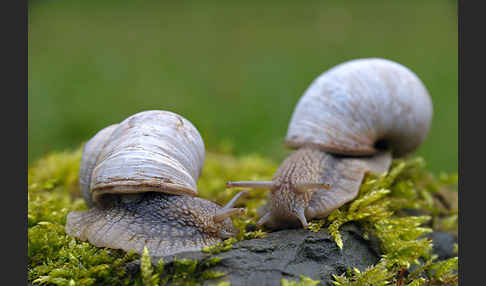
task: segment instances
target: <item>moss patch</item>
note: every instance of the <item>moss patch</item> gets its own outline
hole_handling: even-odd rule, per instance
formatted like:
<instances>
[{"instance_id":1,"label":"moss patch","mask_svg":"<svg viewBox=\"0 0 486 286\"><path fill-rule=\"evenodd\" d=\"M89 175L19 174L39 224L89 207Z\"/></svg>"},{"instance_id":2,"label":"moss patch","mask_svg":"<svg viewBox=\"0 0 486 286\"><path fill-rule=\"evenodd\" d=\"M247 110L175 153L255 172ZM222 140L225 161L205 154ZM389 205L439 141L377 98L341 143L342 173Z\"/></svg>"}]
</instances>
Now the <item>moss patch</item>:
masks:
<instances>
[{"instance_id":1,"label":"moss patch","mask_svg":"<svg viewBox=\"0 0 486 286\"><path fill-rule=\"evenodd\" d=\"M314 286L318 284L319 284L320 281L318 280L313 280L310 278L302 275L300 276L300 280L299 282L295 281L291 281L286 279L282 279L281 281L281 285L284 286Z\"/></svg>"},{"instance_id":2,"label":"moss patch","mask_svg":"<svg viewBox=\"0 0 486 286\"><path fill-rule=\"evenodd\" d=\"M75 150L49 154L29 167L28 174L28 281L34 284L51 285L121 285L146 284L151 285L155 282L176 284L197 284L201 281L223 275L207 270L212 264L217 263L217 259L201 262L185 260L177 260L168 268L161 264L154 268L152 272L147 272L147 264L142 263L142 271L134 277L130 277L126 264L140 258L137 254L104 248L97 248L86 242L82 242L65 234L66 215L71 211L87 209L79 191L78 176L82 147ZM200 196L225 205L237 191L225 191L225 181L245 177L259 179L270 179L277 167L275 163L255 155L250 155L239 159L223 154L207 154L204 170L199 182ZM266 194L262 192L253 192L239 201L238 206L248 206L248 212L235 221L235 226L242 230L238 237L224 242L223 246L232 247L230 242L263 236L263 231L245 232L245 227L256 219L256 207L264 203ZM219 245L212 250L218 252Z\"/></svg>"},{"instance_id":3,"label":"moss patch","mask_svg":"<svg viewBox=\"0 0 486 286\"><path fill-rule=\"evenodd\" d=\"M395 160L389 172L378 176L370 175L365 178L357 199L333 212L326 218L315 223L312 229L317 230L323 226L328 226L328 231L334 238L339 247L344 247L339 232L339 227L347 222L356 221L360 223L364 229L366 237L377 236L383 254L379 263L363 272L353 269L340 276L334 276L334 285L403 285L457 285L457 257L444 261L437 262L437 256L432 254L432 241L422 236L435 230L457 231L457 200L447 199L445 193L453 193L457 199L457 174L447 175L443 174L437 179L424 171L425 162L420 158L404 160ZM421 216L412 216L408 214L414 211L419 212ZM412 267L416 269L411 271Z\"/></svg>"},{"instance_id":4,"label":"moss patch","mask_svg":"<svg viewBox=\"0 0 486 286\"><path fill-rule=\"evenodd\" d=\"M340 226L351 221L359 222L365 231L365 237L377 238L383 252L381 261L365 271L350 269L343 275L334 277L334 285L435 285L457 283L457 257L439 262L431 252L432 242L422 236L433 230L457 232L457 174L445 174L435 177L424 170L424 161L419 158L394 161L390 172L378 176L370 175L366 177L357 199L335 211L327 218L310 222L311 230L316 231L327 228L339 247L344 248L339 232ZM67 213L73 210L82 210L87 208L79 193L78 176L81 148L76 150L50 154L29 167L28 177L28 279L31 284L54 285L154 285L160 284L185 285L196 285L204 280L225 275L210 271L211 266L218 263L217 259L202 262L186 260L176 261L168 267L161 261L156 265L150 265L150 253L142 255L140 270L135 274L130 274L127 267L132 261L139 259L138 255L117 250L98 248L66 235L64 230ZM237 158L227 154L208 153L198 187L200 196L224 205L238 190L225 190L225 181L242 179L270 180L278 167L276 163L255 154ZM216 253L230 249L232 244L241 240L265 236L265 231L253 230L257 218L256 209L265 203L267 191L250 191L248 196L239 200L237 207L247 207L246 214L233 220L241 232L235 237L227 240L217 246L205 249L206 252ZM303 277L300 283L312 283L307 278ZM420 211L420 216L409 215L413 211ZM220 282L225 286L229 282Z\"/></svg>"}]
</instances>

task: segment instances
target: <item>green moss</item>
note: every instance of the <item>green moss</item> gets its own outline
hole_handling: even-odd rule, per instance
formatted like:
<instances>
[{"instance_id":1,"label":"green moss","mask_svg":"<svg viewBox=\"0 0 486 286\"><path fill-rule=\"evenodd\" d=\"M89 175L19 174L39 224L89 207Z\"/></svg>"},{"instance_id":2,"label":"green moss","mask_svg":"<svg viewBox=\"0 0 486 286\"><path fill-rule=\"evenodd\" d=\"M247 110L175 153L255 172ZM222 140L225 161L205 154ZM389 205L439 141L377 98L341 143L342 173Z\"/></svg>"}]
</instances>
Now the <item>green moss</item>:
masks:
<instances>
[{"instance_id":1,"label":"green moss","mask_svg":"<svg viewBox=\"0 0 486 286\"><path fill-rule=\"evenodd\" d=\"M320 281L318 280L313 280L310 278L303 275L300 275L300 280L299 282L295 281L291 281L283 278L282 280L281 278L281 285L284 286L314 286L320 283Z\"/></svg>"},{"instance_id":2,"label":"green moss","mask_svg":"<svg viewBox=\"0 0 486 286\"><path fill-rule=\"evenodd\" d=\"M347 222L355 221L362 225L367 237L376 236L384 253L379 263L362 272L352 269L340 276L334 276L334 284L339 285L383 285L387 283L402 285L438 285L442 283L457 283L457 257L446 261L439 261L431 254L432 242L421 237L432 230L457 231L457 180L457 174L442 174L436 178L424 170L424 161L419 158L394 161L390 172L379 176L371 175L366 176L357 199L333 212L327 218L310 222L311 231L320 231L326 228L341 248L345 248L338 229ZM207 279L220 277L225 274L211 271L210 267L220 261L216 258L203 261L177 260L167 266L162 260L156 265L150 264L150 254L137 255L116 250L95 247L65 234L66 215L73 210L84 210L86 206L79 193L78 176L81 148L75 150L50 154L29 167L28 175L28 281L35 285L134 285L196 285ZM225 154L208 153L202 175L198 183L199 195L223 205L233 197L237 190L225 190L225 181L242 179L270 180L278 167L275 163L254 154L238 158ZM230 249L235 242L246 239L266 237L264 230L246 231L254 225L258 217L256 210L266 202L267 191L256 190L240 200L236 206L248 208L246 214L233 220L240 232L236 237L226 240L219 245L205 249L206 252L217 253ZM125 266L141 258L140 270L133 278ZM409 216L404 209L419 210L423 216ZM312 283L304 277L298 282L282 280L282 283ZM408 276L404 276L405 270L411 271ZM222 285L229 284L223 280Z\"/></svg>"},{"instance_id":3,"label":"green moss","mask_svg":"<svg viewBox=\"0 0 486 286\"><path fill-rule=\"evenodd\" d=\"M445 192L457 196L457 175L441 175L439 179L435 178L424 170L424 161L419 158L404 160L394 160L390 171L379 176L371 175L366 176L357 198L350 203L333 212L326 218L312 223L312 231L318 231L327 225L329 233L340 248L347 247L343 244L339 230L340 226L348 222L354 221L360 223L366 232L365 236L374 236L378 238L383 255L380 262L362 273L355 269L342 276L334 276L334 285L387 285L393 283L399 285L434 285L440 282L457 283L457 257L445 262L435 262L436 257L432 255L432 241L422 236L435 230L442 230L457 231L457 208L454 204L454 200L448 200L443 196ZM400 274L410 269L413 264L419 269L406 277ZM405 210L416 210L424 215L418 216L409 216Z\"/></svg>"},{"instance_id":4,"label":"green moss","mask_svg":"<svg viewBox=\"0 0 486 286\"><path fill-rule=\"evenodd\" d=\"M139 258L136 254L115 250L95 247L86 242L82 242L65 234L66 215L72 210L83 210L87 208L79 193L78 176L82 147L75 150L49 154L29 167L28 174L28 280L35 285L106 285L131 285L135 280L140 285L153 285L158 283L185 284L197 284L201 281L224 275L207 269L219 260L215 258L204 262L177 260L169 267L164 267L163 261L151 273L146 258L142 259L140 275L129 278L125 265ZM277 167L274 163L255 155L252 155L237 159L228 155L211 154L207 154L204 170L199 182L200 196L223 204L229 201L236 191L225 191L226 180L248 177L259 179L270 179ZM256 217L255 208L264 203L266 196L264 192L255 191L239 201L239 207L248 206L248 213L233 222L242 232L235 238L226 241L222 244L230 247L235 241L264 236L263 231L244 232L246 225L255 221Z\"/></svg>"},{"instance_id":5,"label":"green moss","mask_svg":"<svg viewBox=\"0 0 486 286\"><path fill-rule=\"evenodd\" d=\"M386 285L390 285L394 274L387 271L385 262L382 260L374 266L369 268L362 272L355 268L351 269L348 269L347 273L342 274L341 276L333 275L334 280L333 284L337 286L357 285L382 286Z\"/></svg>"},{"instance_id":6,"label":"green moss","mask_svg":"<svg viewBox=\"0 0 486 286\"><path fill-rule=\"evenodd\" d=\"M87 243L79 241L65 234L65 224L67 213L73 210L86 209L84 202L79 198L78 173L81 154L81 147L72 152L63 152L48 155L29 168L28 175L28 280L35 284L60 285L80 285L111 284L126 285L130 284L126 276L125 264L137 258L135 254L116 250L97 248Z\"/></svg>"},{"instance_id":7,"label":"green moss","mask_svg":"<svg viewBox=\"0 0 486 286\"><path fill-rule=\"evenodd\" d=\"M219 278L225 275L224 274L207 269L217 264L222 259L215 257L202 261L195 261L187 259L175 260L169 268L165 267L163 259L159 260L155 269L152 265L150 255L146 247L144 249L141 257L140 270L140 276L135 278L134 281L135 285L153 286L158 285L199 285L202 281Z\"/></svg>"},{"instance_id":8,"label":"green moss","mask_svg":"<svg viewBox=\"0 0 486 286\"><path fill-rule=\"evenodd\" d=\"M159 285L160 280L159 275L159 273L157 273L153 274L153 269L151 260L150 255L148 249L144 247L142 255L140 261L141 259L140 268L141 278L144 286L155 286ZM160 259L158 265L157 270L161 272L164 270L164 263L162 259Z\"/></svg>"}]
</instances>

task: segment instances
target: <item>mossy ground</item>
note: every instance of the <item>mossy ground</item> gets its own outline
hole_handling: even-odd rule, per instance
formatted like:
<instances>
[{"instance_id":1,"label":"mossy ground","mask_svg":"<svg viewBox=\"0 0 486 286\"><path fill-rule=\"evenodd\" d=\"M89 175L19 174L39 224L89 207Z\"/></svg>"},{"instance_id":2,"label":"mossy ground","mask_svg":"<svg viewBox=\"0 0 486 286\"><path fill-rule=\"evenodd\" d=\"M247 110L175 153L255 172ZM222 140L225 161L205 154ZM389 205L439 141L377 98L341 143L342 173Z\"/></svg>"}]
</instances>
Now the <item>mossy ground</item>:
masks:
<instances>
[{"instance_id":1,"label":"mossy ground","mask_svg":"<svg viewBox=\"0 0 486 286\"><path fill-rule=\"evenodd\" d=\"M376 237L383 252L381 260L377 264L362 272L356 269L350 269L344 274L334 276L334 285L457 285L457 257L440 262L432 253L432 242L422 236L434 230L457 232L457 174L442 174L437 178L424 170L424 162L420 157L393 161L390 172L378 176L368 175L365 179L357 199L335 211L327 218L311 222L311 231L327 230L334 238L339 247L344 248L338 228L346 222L358 221L365 231L365 237ZM204 263L196 261L177 261L168 268L161 262L154 266L150 264L149 252L142 256L141 270L135 274L128 273L126 264L139 259L139 255L118 250L99 248L66 235L64 230L67 213L73 210L82 210L87 208L79 193L78 174L81 152L79 147L78 150L49 154L28 168L28 282L35 285L154 285L159 284L196 285L206 279L225 275L208 270L212 264L218 263L217 258ZM242 179L269 180L277 168L277 164L258 155L250 155L236 158L224 152L219 154L209 153L198 185L200 196L224 205L238 190L225 190L225 181ZM239 235L205 251L215 253L229 249L233 243L239 240L266 236L262 230L247 232L257 219L256 209L266 201L266 191L253 191L246 197L241 199L237 205L248 208L244 216L235 219L234 223L241 231ZM281 285L315 285L316 281L302 276L300 282L283 280ZM410 210L420 210L421 216L409 216Z\"/></svg>"}]
</instances>

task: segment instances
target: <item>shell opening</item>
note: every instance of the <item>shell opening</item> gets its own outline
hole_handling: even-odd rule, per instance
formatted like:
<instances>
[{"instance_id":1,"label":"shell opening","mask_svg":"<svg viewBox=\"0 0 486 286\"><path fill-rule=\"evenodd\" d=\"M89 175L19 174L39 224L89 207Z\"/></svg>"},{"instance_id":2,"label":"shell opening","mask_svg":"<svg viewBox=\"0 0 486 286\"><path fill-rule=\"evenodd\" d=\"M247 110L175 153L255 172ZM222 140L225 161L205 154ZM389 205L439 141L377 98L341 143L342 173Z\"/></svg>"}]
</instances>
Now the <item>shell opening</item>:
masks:
<instances>
[{"instance_id":1,"label":"shell opening","mask_svg":"<svg viewBox=\"0 0 486 286\"><path fill-rule=\"evenodd\" d=\"M376 141L374 145L374 148L379 151L384 151L389 150L390 146L390 142L389 141L384 139L379 139L381 140Z\"/></svg>"}]
</instances>

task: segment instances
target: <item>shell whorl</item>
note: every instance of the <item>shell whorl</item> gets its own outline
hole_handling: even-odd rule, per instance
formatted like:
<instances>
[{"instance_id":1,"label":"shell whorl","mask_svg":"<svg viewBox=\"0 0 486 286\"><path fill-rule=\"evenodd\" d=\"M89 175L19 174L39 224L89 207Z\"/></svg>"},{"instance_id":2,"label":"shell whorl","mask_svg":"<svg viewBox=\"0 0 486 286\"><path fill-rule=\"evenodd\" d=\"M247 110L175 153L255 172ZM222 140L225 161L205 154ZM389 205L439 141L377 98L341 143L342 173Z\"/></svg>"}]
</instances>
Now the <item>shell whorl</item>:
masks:
<instances>
[{"instance_id":1,"label":"shell whorl","mask_svg":"<svg viewBox=\"0 0 486 286\"><path fill-rule=\"evenodd\" d=\"M315 145L326 152L345 155L369 155L374 154L378 151L374 146L379 142L385 142L392 150L395 156L402 156L414 150L420 145L427 135L432 117L432 103L429 95L423 83L414 73L404 66L389 60L372 58L352 60L338 65L325 72L315 79L300 99L292 115L286 137L286 145L292 148L296 148L306 145Z\"/></svg>"},{"instance_id":2,"label":"shell whorl","mask_svg":"<svg viewBox=\"0 0 486 286\"><path fill-rule=\"evenodd\" d=\"M88 206L89 207L93 207L94 203L91 197L90 186L92 172L96 164L98 157L100 153L103 148L118 124L113 124L101 130L97 133L84 145L82 155L81 163L79 173L79 177L80 189L83 196Z\"/></svg>"},{"instance_id":3,"label":"shell whorl","mask_svg":"<svg viewBox=\"0 0 486 286\"><path fill-rule=\"evenodd\" d=\"M203 141L197 129L187 120L181 116L168 111L145 111L130 116L115 127L110 126L108 131L102 130L86 144L84 155L86 151L92 150L93 154L85 154L96 159L83 159L88 165L80 167L82 171L89 175L82 177L89 182L89 188L93 201L98 201L99 197L106 193L126 194L144 192L162 192L172 194L187 194L193 196L197 195L197 189L196 184L204 163L205 153ZM103 138L104 142L103 146L99 148L102 135L110 130L109 138ZM89 147L97 145L97 148Z\"/></svg>"}]
</instances>

